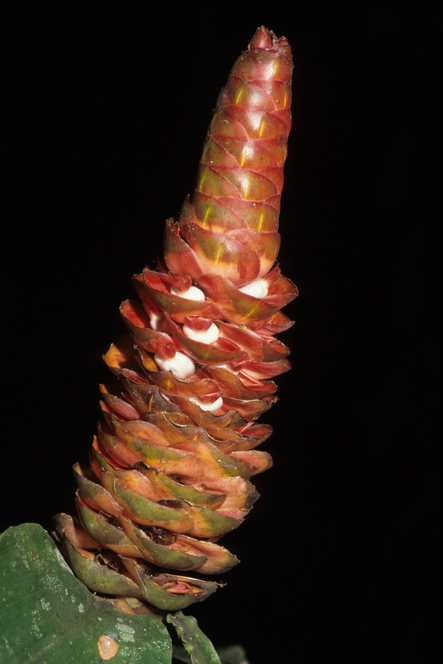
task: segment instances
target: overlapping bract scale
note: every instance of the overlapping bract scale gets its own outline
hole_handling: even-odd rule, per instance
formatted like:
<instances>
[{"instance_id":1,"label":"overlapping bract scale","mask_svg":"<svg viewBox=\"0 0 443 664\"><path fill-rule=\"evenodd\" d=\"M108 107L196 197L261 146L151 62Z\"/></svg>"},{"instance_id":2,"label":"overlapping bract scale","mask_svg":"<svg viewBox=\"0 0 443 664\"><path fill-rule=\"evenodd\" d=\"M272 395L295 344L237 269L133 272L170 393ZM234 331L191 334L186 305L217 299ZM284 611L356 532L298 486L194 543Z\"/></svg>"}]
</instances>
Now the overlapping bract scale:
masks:
<instances>
[{"instance_id":1,"label":"overlapping bract scale","mask_svg":"<svg viewBox=\"0 0 443 664\"><path fill-rule=\"evenodd\" d=\"M279 310L297 295L296 287L274 266L280 244L278 222L287 140L291 124L290 106L292 61L288 42L259 27L247 49L233 67L226 87L222 89L203 149L195 192L185 200L179 219L166 221L164 260L157 271L147 269L133 278L139 300L126 300L119 309L129 332L114 343L103 358L115 376L113 384L100 386L102 415L91 449L89 466L75 465L74 474L77 485L77 518L58 514L57 531L65 555L77 576L96 592L121 598L140 603L161 611L179 610L205 598L218 587L208 576L223 574L239 561L216 540L240 525L259 496L249 478L271 467L271 455L256 448L271 435L271 427L256 420L276 402L274 377L289 369L288 348L274 337L293 323Z\"/></svg>"}]
</instances>

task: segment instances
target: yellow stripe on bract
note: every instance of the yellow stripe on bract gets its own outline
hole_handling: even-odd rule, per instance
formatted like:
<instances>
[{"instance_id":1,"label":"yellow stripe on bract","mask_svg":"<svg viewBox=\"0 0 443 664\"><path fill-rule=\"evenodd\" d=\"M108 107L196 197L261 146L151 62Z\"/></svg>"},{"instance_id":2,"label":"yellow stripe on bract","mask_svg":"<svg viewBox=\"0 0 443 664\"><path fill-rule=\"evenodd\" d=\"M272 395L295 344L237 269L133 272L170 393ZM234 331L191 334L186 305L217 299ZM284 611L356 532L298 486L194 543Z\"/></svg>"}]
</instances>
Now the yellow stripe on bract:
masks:
<instances>
[{"instance_id":1,"label":"yellow stripe on bract","mask_svg":"<svg viewBox=\"0 0 443 664\"><path fill-rule=\"evenodd\" d=\"M242 86L239 90L235 99L235 104L238 104L242 96L244 91L244 87Z\"/></svg>"},{"instance_id":2,"label":"yellow stripe on bract","mask_svg":"<svg viewBox=\"0 0 443 664\"><path fill-rule=\"evenodd\" d=\"M201 192L203 184L208 175L208 169L205 167L199 180L197 184L196 189L197 191Z\"/></svg>"},{"instance_id":3,"label":"yellow stripe on bract","mask_svg":"<svg viewBox=\"0 0 443 664\"><path fill-rule=\"evenodd\" d=\"M218 264L221 255L223 250L223 248L221 244L219 244L214 260L215 264Z\"/></svg>"},{"instance_id":4,"label":"yellow stripe on bract","mask_svg":"<svg viewBox=\"0 0 443 664\"><path fill-rule=\"evenodd\" d=\"M254 304L251 308L248 313L245 314L245 317L248 318L253 315L259 306L260 306L261 302L257 302L259 303L254 303Z\"/></svg>"},{"instance_id":5,"label":"yellow stripe on bract","mask_svg":"<svg viewBox=\"0 0 443 664\"><path fill-rule=\"evenodd\" d=\"M277 58L274 62L273 71L272 77L274 78L276 74L278 65L278 61Z\"/></svg>"},{"instance_id":6,"label":"yellow stripe on bract","mask_svg":"<svg viewBox=\"0 0 443 664\"><path fill-rule=\"evenodd\" d=\"M283 103L283 108L285 108L287 107L287 103L288 95L286 90L286 88L284 92Z\"/></svg>"},{"instance_id":7,"label":"yellow stripe on bract","mask_svg":"<svg viewBox=\"0 0 443 664\"><path fill-rule=\"evenodd\" d=\"M264 113L263 116L261 120L259 128L258 133L259 138L262 138L262 135L265 129L266 124L265 117L266 119L266 115Z\"/></svg>"},{"instance_id":8,"label":"yellow stripe on bract","mask_svg":"<svg viewBox=\"0 0 443 664\"><path fill-rule=\"evenodd\" d=\"M206 210L202 221L203 225L205 225L207 221L209 215L212 210L213 205L208 205L207 209Z\"/></svg>"},{"instance_id":9,"label":"yellow stripe on bract","mask_svg":"<svg viewBox=\"0 0 443 664\"><path fill-rule=\"evenodd\" d=\"M247 144L245 144L242 150L240 162L240 167L243 167L246 159L247 157Z\"/></svg>"},{"instance_id":10,"label":"yellow stripe on bract","mask_svg":"<svg viewBox=\"0 0 443 664\"><path fill-rule=\"evenodd\" d=\"M265 215L264 210L264 209L262 206L260 213L259 220L257 226L257 230L260 231L261 231L263 224Z\"/></svg>"}]
</instances>

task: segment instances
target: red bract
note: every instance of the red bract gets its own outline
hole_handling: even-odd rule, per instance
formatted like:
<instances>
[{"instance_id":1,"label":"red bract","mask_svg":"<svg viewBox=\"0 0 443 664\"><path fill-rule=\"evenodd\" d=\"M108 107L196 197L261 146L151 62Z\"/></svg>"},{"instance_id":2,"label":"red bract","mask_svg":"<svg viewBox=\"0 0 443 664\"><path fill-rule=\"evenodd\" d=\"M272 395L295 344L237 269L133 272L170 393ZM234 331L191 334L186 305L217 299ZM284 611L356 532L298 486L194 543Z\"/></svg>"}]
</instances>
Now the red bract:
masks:
<instances>
[{"instance_id":1,"label":"red bract","mask_svg":"<svg viewBox=\"0 0 443 664\"><path fill-rule=\"evenodd\" d=\"M295 286L274 267L280 244L278 222L287 140L291 124L290 112L292 60L288 42L262 27L257 30L246 52L238 58L220 95L204 145L195 192L185 200L179 219L166 221L164 260L158 271L146 269L133 280L140 301L126 300L119 309L130 334L112 345L104 359L116 378L110 387L101 386L103 417L93 442L88 469L75 465L78 519L62 514L56 518L64 552L76 575L93 591L119 598L122 609L140 611L142 606L168 611L181 609L208 596L218 585L212 581L177 574L186 569L202 575L223 573L238 562L235 556L217 543L218 538L240 524L259 495L248 478L271 467L271 455L255 448L271 434L271 426L254 422L275 403L276 384L270 379L289 369L288 348L273 336L293 324L280 310L298 294Z\"/></svg>"}]
</instances>

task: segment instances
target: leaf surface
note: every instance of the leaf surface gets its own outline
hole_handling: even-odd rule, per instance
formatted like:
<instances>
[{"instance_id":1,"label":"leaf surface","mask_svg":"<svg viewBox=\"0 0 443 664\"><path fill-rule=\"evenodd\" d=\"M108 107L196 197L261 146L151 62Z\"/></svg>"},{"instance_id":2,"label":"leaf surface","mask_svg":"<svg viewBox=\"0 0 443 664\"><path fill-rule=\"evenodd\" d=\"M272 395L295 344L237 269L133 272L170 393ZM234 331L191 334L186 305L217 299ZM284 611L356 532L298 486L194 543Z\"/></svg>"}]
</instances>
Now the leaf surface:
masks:
<instances>
[{"instance_id":1,"label":"leaf surface","mask_svg":"<svg viewBox=\"0 0 443 664\"><path fill-rule=\"evenodd\" d=\"M182 641L189 656L192 664L221 664L220 659L214 647L210 641L200 629L196 620L193 616L185 616L180 610L174 614L169 614L166 620L175 627L178 635Z\"/></svg>"},{"instance_id":2,"label":"leaf surface","mask_svg":"<svg viewBox=\"0 0 443 664\"><path fill-rule=\"evenodd\" d=\"M221 664L249 664L246 658L246 654L242 646L236 644L217 649L217 653L220 659ZM172 664L192 664L192 661L190 657L187 653L184 647L173 644L173 659Z\"/></svg>"},{"instance_id":3,"label":"leaf surface","mask_svg":"<svg viewBox=\"0 0 443 664\"><path fill-rule=\"evenodd\" d=\"M103 661L109 661L113 664L170 664L172 655L171 639L164 625L151 615L132 615L121 612L109 602L93 595L71 572L48 533L38 524L23 524L16 527L11 527L0 536L0 661L5 664L99 664Z\"/></svg>"}]
</instances>

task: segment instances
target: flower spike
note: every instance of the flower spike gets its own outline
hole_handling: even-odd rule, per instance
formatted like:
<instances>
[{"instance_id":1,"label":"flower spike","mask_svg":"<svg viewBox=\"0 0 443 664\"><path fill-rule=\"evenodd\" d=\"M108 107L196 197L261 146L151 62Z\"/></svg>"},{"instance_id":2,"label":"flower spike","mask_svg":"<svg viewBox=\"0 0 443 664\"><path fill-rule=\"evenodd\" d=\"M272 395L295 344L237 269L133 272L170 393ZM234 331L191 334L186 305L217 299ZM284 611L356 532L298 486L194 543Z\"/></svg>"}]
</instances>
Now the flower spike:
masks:
<instances>
[{"instance_id":1,"label":"flower spike","mask_svg":"<svg viewBox=\"0 0 443 664\"><path fill-rule=\"evenodd\" d=\"M290 126L292 57L288 42L261 26L234 65L225 88L221 91L203 148L194 193L185 200L178 220L166 220L163 262L157 271L145 269L133 279L140 301L125 300L119 310L130 333L113 344L103 358L115 376L114 385L101 386L103 415L90 453L90 467L73 466L78 489L76 500L78 517L57 515L57 531L65 556L77 576L93 591L116 597L131 597L158 611L177 611L212 594L219 584L204 577L222 574L239 562L235 556L215 541L227 532L239 526L259 496L249 479L272 465L269 453L255 449L273 432L270 426L256 421L276 401L274 377L289 369L288 348L274 337L293 323L279 310L297 296L297 288L274 266L280 246L278 223L287 142Z\"/></svg>"}]
</instances>

